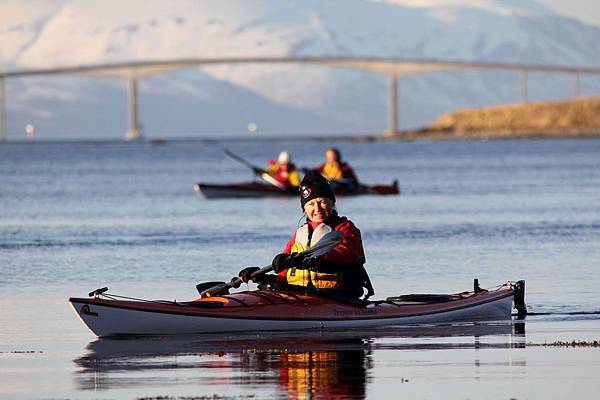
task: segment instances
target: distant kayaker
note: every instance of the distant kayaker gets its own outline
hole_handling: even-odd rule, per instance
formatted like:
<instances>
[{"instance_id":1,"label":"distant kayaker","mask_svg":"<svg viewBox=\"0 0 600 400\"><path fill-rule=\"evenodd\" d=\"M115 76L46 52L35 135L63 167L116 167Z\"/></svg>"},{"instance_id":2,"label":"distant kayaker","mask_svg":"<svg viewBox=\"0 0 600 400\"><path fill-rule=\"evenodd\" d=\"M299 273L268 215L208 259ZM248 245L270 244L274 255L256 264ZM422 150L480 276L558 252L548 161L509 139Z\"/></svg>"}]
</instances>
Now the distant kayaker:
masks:
<instances>
[{"instance_id":1,"label":"distant kayaker","mask_svg":"<svg viewBox=\"0 0 600 400\"><path fill-rule=\"evenodd\" d=\"M280 152L277 161L271 159L268 166L265 170L265 172L274 178L280 183L290 188L297 188L300 183L300 177L295 165L291 161L291 155L285 150Z\"/></svg>"},{"instance_id":2,"label":"distant kayaker","mask_svg":"<svg viewBox=\"0 0 600 400\"><path fill-rule=\"evenodd\" d=\"M365 258L360 232L351 221L338 215L335 205L336 198L330 185L322 175L310 170L299 185L301 207L308 219L295 233L284 249L283 253L277 255L271 263L277 275L264 275L258 278L260 283L280 284L315 289L325 293L342 295L346 297L357 298L363 295L363 288L367 290L368 297L374 293L364 266ZM324 235L334 230L344 233L343 241L326 254L316 259L304 260L297 255L318 242ZM257 271L258 267L248 267L238 273L244 282L248 282L251 274Z\"/></svg>"},{"instance_id":3,"label":"distant kayaker","mask_svg":"<svg viewBox=\"0 0 600 400\"><path fill-rule=\"evenodd\" d=\"M355 189L358 185L358 179L352 168L346 163L342 161L342 157L340 151L336 148L330 147L325 152L325 157L326 161L314 169L330 181L331 185L334 189L339 188L350 188Z\"/></svg>"}]
</instances>

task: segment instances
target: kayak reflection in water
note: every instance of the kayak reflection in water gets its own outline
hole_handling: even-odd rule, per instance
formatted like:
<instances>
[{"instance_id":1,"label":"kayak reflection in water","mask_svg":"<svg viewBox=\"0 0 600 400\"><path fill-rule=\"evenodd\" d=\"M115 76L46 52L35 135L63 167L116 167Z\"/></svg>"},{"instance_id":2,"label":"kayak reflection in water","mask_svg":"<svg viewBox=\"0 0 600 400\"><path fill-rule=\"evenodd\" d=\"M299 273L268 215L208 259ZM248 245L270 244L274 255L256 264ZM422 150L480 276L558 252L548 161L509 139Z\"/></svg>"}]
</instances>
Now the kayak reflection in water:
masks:
<instances>
[{"instance_id":1,"label":"kayak reflection in water","mask_svg":"<svg viewBox=\"0 0 600 400\"><path fill-rule=\"evenodd\" d=\"M279 371L279 385L282 392L286 394L288 399L366 399L367 370L370 366L370 352L362 350L345 350L343 351L307 351L299 352L295 351L283 352L275 354L267 353L244 354L240 363L243 369L249 372L249 378L255 370L264 371L276 367Z\"/></svg>"},{"instance_id":2,"label":"kayak reflection in water","mask_svg":"<svg viewBox=\"0 0 600 400\"><path fill-rule=\"evenodd\" d=\"M285 150L280 152L277 161L271 159L268 166L264 171L286 187L296 189L300 183L300 177L295 165L292 163L290 154Z\"/></svg>"},{"instance_id":3,"label":"kayak reflection in water","mask_svg":"<svg viewBox=\"0 0 600 400\"><path fill-rule=\"evenodd\" d=\"M273 258L272 265L277 275L263 275L257 278L259 284L285 285L317 290L324 295L342 296L357 299L364 294L363 289L368 290L365 298L375 294L364 266L365 258L360 232L351 221L344 217L339 216L335 207L335 195L327 180L319 173L310 170L300 184L300 195L301 207L307 217L306 223L301 226L286 245L284 251ZM326 254L316 258L305 259L297 254L316 244L324 235L335 230L343 233L343 241ZM239 276L244 282L248 282L252 274L257 271L258 267L249 267L240 271Z\"/></svg>"},{"instance_id":4,"label":"kayak reflection in water","mask_svg":"<svg viewBox=\"0 0 600 400\"><path fill-rule=\"evenodd\" d=\"M334 189L356 189L359 184L358 179L352 168L346 163L342 161L342 157L340 151L336 148L330 147L325 152L325 157L326 161L314 169L330 181L331 185Z\"/></svg>"},{"instance_id":5,"label":"kayak reflection in water","mask_svg":"<svg viewBox=\"0 0 600 400\"><path fill-rule=\"evenodd\" d=\"M72 372L79 390L147 390L150 382L153 387L170 388L194 385L199 399L205 394L227 390L232 392L232 398L241 391L247 394L246 398L267 398L266 393L273 394L271 398L300 399L364 399L370 371L373 367L372 341L369 337L354 333L340 337L311 333L285 333L260 337L251 334L237 337L225 335L153 337L99 339L89 343L84 353L73 360L75 367ZM198 382L210 383L196 388ZM189 381L190 371L194 378Z\"/></svg>"}]
</instances>

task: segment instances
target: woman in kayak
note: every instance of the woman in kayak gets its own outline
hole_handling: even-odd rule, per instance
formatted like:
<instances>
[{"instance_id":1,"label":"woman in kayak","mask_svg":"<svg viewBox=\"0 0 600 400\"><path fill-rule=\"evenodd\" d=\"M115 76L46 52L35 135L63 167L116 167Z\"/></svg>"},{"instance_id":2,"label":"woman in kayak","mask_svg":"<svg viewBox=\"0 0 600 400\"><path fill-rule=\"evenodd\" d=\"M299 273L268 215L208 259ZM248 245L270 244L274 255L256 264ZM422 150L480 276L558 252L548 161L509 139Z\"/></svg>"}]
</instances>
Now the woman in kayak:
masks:
<instances>
[{"instance_id":1,"label":"woman in kayak","mask_svg":"<svg viewBox=\"0 0 600 400\"><path fill-rule=\"evenodd\" d=\"M341 152L337 149L332 147L327 149L325 152L326 161L314 170L320 173L331 182L333 188L348 188L355 189L358 185L358 180L352 168L346 163L342 161Z\"/></svg>"},{"instance_id":2,"label":"woman in kayak","mask_svg":"<svg viewBox=\"0 0 600 400\"><path fill-rule=\"evenodd\" d=\"M367 290L367 298L373 294L371 283L364 267L365 259L360 232L351 221L344 217L339 216L335 207L335 195L328 182L321 174L311 171L305 176L300 185L300 195L301 207L307 217L306 223L301 226L286 245L283 252L273 258L272 265L277 275L264 275L258 278L258 283L301 287L358 299L363 294L363 288ZM318 242L324 235L334 230L342 232L344 236L343 241L326 254L316 259L303 260L298 254ZM248 267L238 273L244 282L248 282L252 274L259 269L256 267Z\"/></svg>"},{"instance_id":3,"label":"woman in kayak","mask_svg":"<svg viewBox=\"0 0 600 400\"><path fill-rule=\"evenodd\" d=\"M268 166L265 170L265 172L274 178L280 183L289 188L297 188L300 183L299 175L295 165L291 161L291 155L285 150L280 152L277 161L271 159Z\"/></svg>"}]
</instances>

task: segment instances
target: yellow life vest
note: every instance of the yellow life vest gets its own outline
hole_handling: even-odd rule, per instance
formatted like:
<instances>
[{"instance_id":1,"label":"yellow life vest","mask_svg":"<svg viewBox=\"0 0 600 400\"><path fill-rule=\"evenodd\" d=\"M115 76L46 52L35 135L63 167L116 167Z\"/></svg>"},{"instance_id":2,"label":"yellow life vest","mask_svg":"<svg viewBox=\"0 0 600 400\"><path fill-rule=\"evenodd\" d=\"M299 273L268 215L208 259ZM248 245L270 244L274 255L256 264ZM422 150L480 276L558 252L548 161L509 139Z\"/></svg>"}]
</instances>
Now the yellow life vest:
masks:
<instances>
[{"instance_id":1,"label":"yellow life vest","mask_svg":"<svg viewBox=\"0 0 600 400\"><path fill-rule=\"evenodd\" d=\"M342 180L343 178L343 172L340 164L338 163L326 163L323 168L322 173L328 180Z\"/></svg>"},{"instance_id":2,"label":"yellow life vest","mask_svg":"<svg viewBox=\"0 0 600 400\"><path fill-rule=\"evenodd\" d=\"M338 289L342 287L343 273L323 273L297 268L288 268L286 276L289 285L307 286L311 285L317 288L324 289ZM311 237L309 224L308 223L301 226L296 232L295 240L290 253L302 252L318 242L323 236L333 230L329 225L322 223L314 229Z\"/></svg>"}]
</instances>

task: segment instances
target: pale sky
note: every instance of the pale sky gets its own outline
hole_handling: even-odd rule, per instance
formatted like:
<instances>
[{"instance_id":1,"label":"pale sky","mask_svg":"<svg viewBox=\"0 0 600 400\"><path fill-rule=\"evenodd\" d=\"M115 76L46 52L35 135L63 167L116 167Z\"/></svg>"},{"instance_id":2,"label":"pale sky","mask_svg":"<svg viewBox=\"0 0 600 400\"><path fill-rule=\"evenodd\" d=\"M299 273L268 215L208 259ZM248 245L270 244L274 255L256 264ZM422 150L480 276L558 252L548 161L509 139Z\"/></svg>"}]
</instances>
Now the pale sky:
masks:
<instances>
[{"instance_id":1,"label":"pale sky","mask_svg":"<svg viewBox=\"0 0 600 400\"><path fill-rule=\"evenodd\" d=\"M600 26L600 0L535 0L538 2L562 14L576 18L584 22L598 26Z\"/></svg>"}]
</instances>

